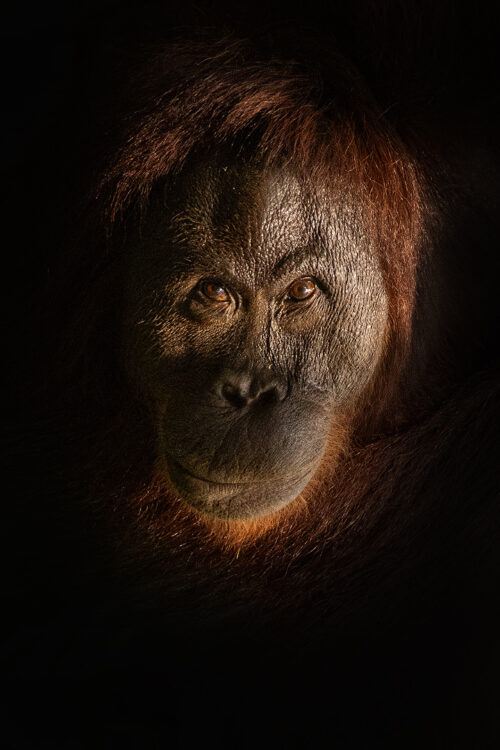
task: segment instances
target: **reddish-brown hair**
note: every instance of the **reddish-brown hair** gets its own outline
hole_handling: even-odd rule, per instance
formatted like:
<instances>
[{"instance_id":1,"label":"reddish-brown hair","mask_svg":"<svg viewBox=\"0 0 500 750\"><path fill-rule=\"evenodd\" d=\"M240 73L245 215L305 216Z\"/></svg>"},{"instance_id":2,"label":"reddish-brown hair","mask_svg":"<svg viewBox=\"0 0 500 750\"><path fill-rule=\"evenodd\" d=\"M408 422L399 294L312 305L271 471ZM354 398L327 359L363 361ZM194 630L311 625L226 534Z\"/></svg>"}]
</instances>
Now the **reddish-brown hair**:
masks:
<instances>
[{"instance_id":1,"label":"reddish-brown hair","mask_svg":"<svg viewBox=\"0 0 500 750\"><path fill-rule=\"evenodd\" d=\"M106 167L97 191L105 204L105 223L114 224L135 204L144 210L154 184L181 170L187 159L198 152L217 146L250 150L253 156L265 164L291 164L322 185L344 184L363 201L367 221L377 249L389 299L389 324L386 357L378 379L384 382L386 395L394 396L394 376L398 376L409 345L415 289L417 246L422 229L422 194L416 168L401 142L387 124L359 78L343 59L329 51L323 54L321 74L313 59L263 58L262 52L243 41L226 38L213 42L175 43L151 56L143 70L129 83L135 91L136 110L128 117L117 151ZM382 392L372 395L382 412Z\"/></svg>"},{"instance_id":2,"label":"reddish-brown hair","mask_svg":"<svg viewBox=\"0 0 500 750\"><path fill-rule=\"evenodd\" d=\"M389 316L385 355L365 400L366 420L371 419L371 440L390 410L398 411L397 393L410 345L419 243L423 232L423 193L416 167L401 141L387 124L358 76L343 59L331 52L291 54L275 49L270 53L243 41L226 38L221 40L174 43L154 53L132 78L127 79L128 114L120 120L112 151L90 198L100 211L99 222L91 224L94 233L99 226L102 236L112 236L112 230L132 216L144 215L153 186L178 173L189 158L220 145L251 156L266 165L291 165L326 187L345 183L364 203L366 219L378 253L389 300ZM161 551L170 546L174 559L195 556L204 567L203 554L215 544L229 551L231 558L245 548L246 562L259 558L258 567L278 559L293 547L295 557L313 544L338 544L340 561L343 548L352 556L364 536L378 524L386 509L385 490L373 491L383 466L389 468L392 458L382 451L382 465L377 460L378 451L354 444L334 475L326 462L303 496L283 512L259 523L207 524L150 476L132 480L133 490L123 490L123 477L118 478L119 489L108 489L119 515L126 516L131 549L143 544L145 536ZM78 316L88 333L80 336L81 353L89 347L98 329L99 308L118 304L108 292L106 263L94 277L95 296ZM339 423L335 440L342 442L343 426ZM86 359L86 368L96 374L96 364ZM114 462L105 450L106 472ZM402 522L394 516L388 530ZM77 356L72 367L84 369ZM384 534L375 544L384 544Z\"/></svg>"}]
</instances>

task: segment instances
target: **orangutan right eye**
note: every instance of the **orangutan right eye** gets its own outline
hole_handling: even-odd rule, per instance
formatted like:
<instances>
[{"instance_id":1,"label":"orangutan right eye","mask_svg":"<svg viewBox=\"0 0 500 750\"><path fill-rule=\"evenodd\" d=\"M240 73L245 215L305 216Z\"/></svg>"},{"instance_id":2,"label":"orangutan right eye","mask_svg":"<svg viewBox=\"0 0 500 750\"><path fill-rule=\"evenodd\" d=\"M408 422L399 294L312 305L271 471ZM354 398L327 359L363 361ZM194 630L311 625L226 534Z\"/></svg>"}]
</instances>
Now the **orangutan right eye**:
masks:
<instances>
[{"instance_id":1,"label":"orangutan right eye","mask_svg":"<svg viewBox=\"0 0 500 750\"><path fill-rule=\"evenodd\" d=\"M214 281L203 281L199 287L202 294L210 301L218 303L229 302L230 300L230 296L227 290L220 282Z\"/></svg>"}]
</instances>

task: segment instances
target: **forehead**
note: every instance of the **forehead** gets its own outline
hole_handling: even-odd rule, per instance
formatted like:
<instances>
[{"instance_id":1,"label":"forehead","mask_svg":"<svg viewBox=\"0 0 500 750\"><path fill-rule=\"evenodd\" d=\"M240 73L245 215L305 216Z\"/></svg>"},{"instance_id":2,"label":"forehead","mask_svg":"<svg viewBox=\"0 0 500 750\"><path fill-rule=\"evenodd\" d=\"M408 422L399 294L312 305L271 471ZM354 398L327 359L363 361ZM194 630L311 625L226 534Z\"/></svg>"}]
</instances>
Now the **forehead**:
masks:
<instances>
[{"instance_id":1,"label":"forehead","mask_svg":"<svg viewBox=\"0 0 500 750\"><path fill-rule=\"evenodd\" d=\"M362 201L342 184L324 186L289 167L268 167L218 157L190 167L178 178L167 202L166 219L173 260L194 266L206 264L207 258L214 267L222 263L228 272L254 278L269 275L279 264L295 257L319 261L341 261L346 254L358 253L369 246L369 242L364 227Z\"/></svg>"}]
</instances>

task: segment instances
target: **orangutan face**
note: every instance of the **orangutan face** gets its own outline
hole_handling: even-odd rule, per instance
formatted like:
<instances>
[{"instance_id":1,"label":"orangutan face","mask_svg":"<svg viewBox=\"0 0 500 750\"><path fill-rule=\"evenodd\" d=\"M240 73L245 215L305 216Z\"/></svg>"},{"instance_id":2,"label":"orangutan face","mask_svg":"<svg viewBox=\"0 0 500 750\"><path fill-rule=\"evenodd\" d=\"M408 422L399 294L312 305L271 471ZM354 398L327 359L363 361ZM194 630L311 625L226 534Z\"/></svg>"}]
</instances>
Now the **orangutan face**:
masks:
<instances>
[{"instance_id":1,"label":"orangutan face","mask_svg":"<svg viewBox=\"0 0 500 750\"><path fill-rule=\"evenodd\" d=\"M129 371L149 402L157 433L159 459L180 496L202 513L226 519L250 519L270 514L294 500L313 477L327 449L330 434L366 388L381 356L387 321L387 299L381 274L358 207L353 199L306 183L290 170L266 169L219 157L189 167L162 200L154 200L145 226L130 245L126 288L127 312L124 331Z\"/></svg>"}]
</instances>

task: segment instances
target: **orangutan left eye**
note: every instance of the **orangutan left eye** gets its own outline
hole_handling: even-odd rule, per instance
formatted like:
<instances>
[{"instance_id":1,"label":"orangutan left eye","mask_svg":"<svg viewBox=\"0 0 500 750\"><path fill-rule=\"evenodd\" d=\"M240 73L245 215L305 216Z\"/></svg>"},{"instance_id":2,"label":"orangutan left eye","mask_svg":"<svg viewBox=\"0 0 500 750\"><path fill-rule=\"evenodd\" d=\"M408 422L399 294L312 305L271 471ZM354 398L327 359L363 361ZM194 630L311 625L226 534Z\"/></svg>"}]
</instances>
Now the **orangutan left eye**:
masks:
<instances>
[{"instance_id":1,"label":"orangutan left eye","mask_svg":"<svg viewBox=\"0 0 500 750\"><path fill-rule=\"evenodd\" d=\"M287 298L295 302L301 302L307 300L313 295L314 295L318 287L314 279L310 277L304 277L294 281L287 289Z\"/></svg>"}]
</instances>

